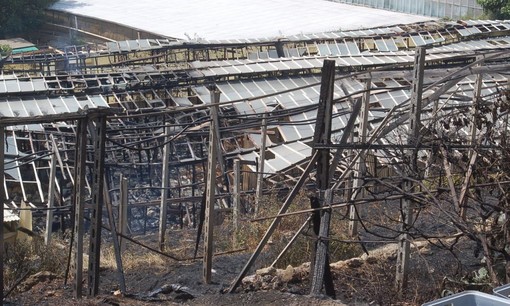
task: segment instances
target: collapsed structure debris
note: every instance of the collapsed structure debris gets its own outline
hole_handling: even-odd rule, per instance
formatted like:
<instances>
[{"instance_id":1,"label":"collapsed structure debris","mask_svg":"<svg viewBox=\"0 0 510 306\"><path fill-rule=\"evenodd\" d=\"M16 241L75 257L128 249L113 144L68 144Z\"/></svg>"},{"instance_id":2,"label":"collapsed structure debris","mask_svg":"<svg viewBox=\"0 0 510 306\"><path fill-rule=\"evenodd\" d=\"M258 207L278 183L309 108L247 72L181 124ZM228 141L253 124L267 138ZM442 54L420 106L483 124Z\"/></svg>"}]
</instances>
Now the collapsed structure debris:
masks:
<instances>
[{"instance_id":1,"label":"collapsed structure debris","mask_svg":"<svg viewBox=\"0 0 510 306\"><path fill-rule=\"evenodd\" d=\"M114 219L111 205L127 208L126 227L134 231L147 230L151 212L156 215L154 225L159 226L160 250L164 249L167 222L195 224L203 194L207 189L209 214L219 210L233 210L233 216L254 212L261 194L274 190L293 190L287 198L273 224L282 218L295 193L314 170L318 150L327 150L322 178L321 194L342 187L343 205L361 203L369 198L363 191L369 186L397 186L406 177L412 177L427 166L427 171L436 172L438 141L447 142L447 149L462 153L472 149L476 142L462 143L447 125L463 127L459 133L469 134L470 117L466 115L481 100L496 104L508 86L510 35L510 21L431 22L352 31L290 36L279 40L182 41L167 39L130 40L69 47L62 51L23 53L5 58L0 83L1 170L5 175L1 198L11 210L19 210L21 201L26 201L35 212L46 212L50 222L54 215L74 218L75 262L82 263L84 220L89 215L91 240L88 280L89 295L97 294L100 237L104 203L110 219ZM329 141L317 142L318 101L321 94L321 70L326 60L334 60L334 74L331 85L330 133ZM257 250L230 289L235 290L257 257ZM394 189L396 198L410 195L416 189L410 186ZM360 213L353 204L350 220L354 234ZM501 127L498 139L504 139L508 122L498 118L494 123ZM212 239L209 226L214 218L206 215L205 239ZM262 248L271 234L270 228L257 249ZM354 172L357 179L348 187L348 175ZM82 266L77 265L74 276L80 280ZM335 207L334 194L324 206ZM462 189L458 202L461 208L466 190ZM82 295L81 281L77 281L76 295ZM205 266L213 251L209 249L204 256ZM404 222L403 232L409 230L410 219ZM409 161L402 158L401 151L409 152ZM402 242L409 242L410 236L401 236ZM445 129L433 129L439 122ZM46 235L52 235L49 221ZM414 122L409 128L405 125L410 119Z\"/></svg>"}]
</instances>

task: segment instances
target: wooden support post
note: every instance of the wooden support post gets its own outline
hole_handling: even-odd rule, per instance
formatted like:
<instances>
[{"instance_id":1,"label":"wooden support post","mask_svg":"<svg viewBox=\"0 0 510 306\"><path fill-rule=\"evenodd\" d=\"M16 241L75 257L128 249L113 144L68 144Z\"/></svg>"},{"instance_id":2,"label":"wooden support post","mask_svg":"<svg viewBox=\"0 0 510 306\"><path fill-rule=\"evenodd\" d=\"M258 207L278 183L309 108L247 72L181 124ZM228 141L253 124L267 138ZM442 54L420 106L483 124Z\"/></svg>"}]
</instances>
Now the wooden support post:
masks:
<instances>
[{"instance_id":1,"label":"wooden support post","mask_svg":"<svg viewBox=\"0 0 510 306\"><path fill-rule=\"evenodd\" d=\"M331 215L331 209L325 209L320 212L322 213L318 240L316 246L316 254L313 274L311 276L311 295L319 295L323 286L325 287L326 294L335 299L335 294L329 263L329 234ZM321 193L321 198L319 198L322 207L332 204L332 189L327 189L325 192Z\"/></svg>"},{"instance_id":2,"label":"wooden support post","mask_svg":"<svg viewBox=\"0 0 510 306\"><path fill-rule=\"evenodd\" d=\"M0 205L1 203L0 217L3 223L4 217L4 205L6 201L5 178L5 158L4 160L5 152L5 127L2 125L0 125L0 174L1 178L0 193ZM4 290L3 292L4 284L4 251L5 253L4 244L4 233L3 224L1 225L0 232L0 268L1 272L0 279L0 300L3 304L4 296Z\"/></svg>"},{"instance_id":3,"label":"wooden support post","mask_svg":"<svg viewBox=\"0 0 510 306\"><path fill-rule=\"evenodd\" d=\"M313 269L310 273L311 284L310 295L319 295L324 285L326 290L326 294L333 297L335 296L333 285L331 278L325 278L326 275L331 276L328 260L329 245L328 241L331 215L331 210L326 209L321 211L320 228L315 255ZM335 60L324 60L322 71L322 78L316 124L314 138L314 144L331 144L332 116L334 87L335 65ZM316 182L320 206L323 207L331 203L326 201L326 190L330 190L329 184L330 170L330 148L314 150L318 152ZM332 198L331 190L328 195Z\"/></svg>"},{"instance_id":4,"label":"wooden support post","mask_svg":"<svg viewBox=\"0 0 510 306\"><path fill-rule=\"evenodd\" d=\"M367 140L368 122L371 84L371 78L365 79L365 91L362 100L361 110L359 116L358 139L358 143L362 144L366 144ZM353 194L359 198L363 198L365 194L363 186L365 171L366 167L365 162L365 157L366 153L360 151L360 156L355 165L355 178L352 186L354 190L362 187L361 191ZM349 234L354 237L358 232L358 224L359 222L358 217L361 207L357 207L354 203L349 208Z\"/></svg>"},{"instance_id":5,"label":"wooden support post","mask_svg":"<svg viewBox=\"0 0 510 306\"><path fill-rule=\"evenodd\" d=\"M48 209L46 219L45 240L45 244L48 245L51 243L52 228L53 222L53 209L54 205L56 184L55 180L56 176L56 169L58 149L55 141L53 135L49 135L52 143L52 149L53 153L51 157L50 166L50 170L48 192L48 198L47 196L48 204Z\"/></svg>"},{"instance_id":6,"label":"wooden support post","mask_svg":"<svg viewBox=\"0 0 510 306\"><path fill-rule=\"evenodd\" d=\"M210 124L208 159L207 175L206 198L206 205L201 209L205 209L204 232L204 246L203 269L203 280L208 285L211 281L212 261L214 240L213 236L214 216L215 192L217 184L216 183L216 166L218 145L217 147L218 139L217 140L218 135L216 130L217 124ZM213 105L210 110L211 112L211 117L217 119L218 105L220 93L217 91L211 91L211 101Z\"/></svg>"},{"instance_id":7,"label":"wooden support post","mask_svg":"<svg viewBox=\"0 0 510 306\"><path fill-rule=\"evenodd\" d=\"M161 196L160 209L159 232L159 247L160 251L164 251L166 230L167 220L167 206L168 190L170 186L169 181L170 181L169 176L170 153L171 147L171 143L169 142L171 130L170 126L165 127L165 133L166 135L165 140L166 142L163 149L162 174L162 183Z\"/></svg>"},{"instance_id":8,"label":"wooden support post","mask_svg":"<svg viewBox=\"0 0 510 306\"><path fill-rule=\"evenodd\" d=\"M406 151L407 157L410 163L407 173L408 177L414 178L418 178L418 172L417 157L421 124L422 95L424 70L426 51L425 47L418 47L415 54L412 89L410 101L411 105L411 110L409 128L408 143L413 149ZM411 238L408 232L413 222L414 217L413 215L414 201L406 195L402 201L401 232L398 242L396 282L396 288L401 294L407 286L409 264L410 240ZM410 179L405 179L403 188L404 192L413 192L414 184Z\"/></svg>"},{"instance_id":9,"label":"wooden support post","mask_svg":"<svg viewBox=\"0 0 510 306\"><path fill-rule=\"evenodd\" d=\"M128 208L128 183L127 179L121 173L120 180L120 201L118 209L119 209L119 225L118 230L121 235L127 235L128 227L127 228ZM126 241L121 237L119 241L121 252L124 252L126 247Z\"/></svg>"},{"instance_id":10,"label":"wooden support post","mask_svg":"<svg viewBox=\"0 0 510 306\"><path fill-rule=\"evenodd\" d=\"M237 240L236 236L238 231L239 223L240 196L241 184L241 161L238 159L234 159L234 175L233 198L233 215L234 235L235 239L234 244L238 245L237 244Z\"/></svg>"},{"instance_id":11,"label":"wooden support post","mask_svg":"<svg viewBox=\"0 0 510 306\"><path fill-rule=\"evenodd\" d=\"M467 199L466 195L468 191L468 187L471 180L474 165L476 161L477 157L477 153L475 149L477 134L477 129L479 112L479 108L481 103L480 99L481 91L483 80L483 74L477 74L474 87L472 107L472 113L470 142L469 143L471 147L469 153L469 162L463 183L461 189L458 202L460 215L464 220L466 216L466 203ZM477 59L481 61L481 58Z\"/></svg>"},{"instance_id":12,"label":"wooden support post","mask_svg":"<svg viewBox=\"0 0 510 306\"><path fill-rule=\"evenodd\" d=\"M318 157L318 153L316 151L312 156L307 166L304 170L301 176L298 181L285 200L276 217L271 224L267 230L263 237L259 242L256 249L238 276L234 281L228 291L229 293L233 293L239 285L248 272L251 267L254 263L274 231L279 224L282 218L280 215L285 213L295 197L296 197L303 185L307 179L311 171L315 166Z\"/></svg>"},{"instance_id":13,"label":"wooden support post","mask_svg":"<svg viewBox=\"0 0 510 306\"><path fill-rule=\"evenodd\" d=\"M358 115L361 109L362 99L358 99L355 103L351 97L349 97L350 104L352 105L352 111L348 121L344 129L342 137L339 144L345 144L352 141L353 137L353 133L352 131L356 121ZM329 178L330 181L333 181L335 172L339 164L343 154L343 149L337 149L337 150L331 163ZM345 85L341 84L340 86L346 96L350 94ZM348 151L351 152L351 150Z\"/></svg>"},{"instance_id":14,"label":"wooden support post","mask_svg":"<svg viewBox=\"0 0 510 306\"><path fill-rule=\"evenodd\" d=\"M222 151L221 140L220 123L219 118L219 114L220 92L215 89L211 89L210 94L211 92L211 101L212 105L210 115L212 120L211 125L214 125L214 129L216 134L215 139L214 145L216 146L216 156L217 160L216 163L218 167L220 172L225 181L225 185L228 186L228 177L226 173ZM224 207L224 208L228 208L227 198L222 197L220 200ZM218 194L220 191L217 184L215 184L215 188L218 189Z\"/></svg>"},{"instance_id":15,"label":"wooden support post","mask_svg":"<svg viewBox=\"0 0 510 306\"><path fill-rule=\"evenodd\" d=\"M100 116L94 120L90 127L93 142L94 154L94 166L92 172L92 184L91 188L92 192L92 210L89 245L88 284L88 296L97 296L99 289L99 281L101 236L104 196L103 192L104 182L104 164L105 154L106 128L106 116Z\"/></svg>"},{"instance_id":16,"label":"wooden support post","mask_svg":"<svg viewBox=\"0 0 510 306\"><path fill-rule=\"evenodd\" d=\"M122 259L119 238L117 234L116 226L114 217L113 212L112 204L106 180L104 182L104 197L108 215L109 224L111 231L115 255L117 270L117 275L119 282L119 286L122 294L126 293L126 287L123 269Z\"/></svg>"},{"instance_id":17,"label":"wooden support post","mask_svg":"<svg viewBox=\"0 0 510 306\"><path fill-rule=\"evenodd\" d=\"M74 263L75 273L74 296L75 298L80 299L83 293L83 254L84 222L85 188L86 162L87 134L87 128L88 118L85 118L78 120L77 131L76 152L75 171L74 176L75 185L73 197L73 203L75 207L74 246Z\"/></svg>"},{"instance_id":18,"label":"wooden support post","mask_svg":"<svg viewBox=\"0 0 510 306\"><path fill-rule=\"evenodd\" d=\"M263 193L263 186L265 166L265 153L266 149L267 127L267 113L263 114L261 129L262 127L261 143L260 152L259 157L260 155L259 167L257 175L256 195L255 200L255 215L257 215L261 198Z\"/></svg>"},{"instance_id":19,"label":"wooden support post","mask_svg":"<svg viewBox=\"0 0 510 306\"><path fill-rule=\"evenodd\" d=\"M274 267L279 260L283 257L290 247L295 241L304 229L309 223L312 218L312 215L310 215L305 222L303 222L302 226L296 231L294 235L290 240L271 265L271 267Z\"/></svg>"},{"instance_id":20,"label":"wooden support post","mask_svg":"<svg viewBox=\"0 0 510 306\"><path fill-rule=\"evenodd\" d=\"M455 185L452 174L450 164L447 157L447 152L445 148L441 146L440 150L443 157L443 163L444 169L446 173L451 196L453 202L456 207L459 207L458 199L457 194L455 189Z\"/></svg>"}]
</instances>

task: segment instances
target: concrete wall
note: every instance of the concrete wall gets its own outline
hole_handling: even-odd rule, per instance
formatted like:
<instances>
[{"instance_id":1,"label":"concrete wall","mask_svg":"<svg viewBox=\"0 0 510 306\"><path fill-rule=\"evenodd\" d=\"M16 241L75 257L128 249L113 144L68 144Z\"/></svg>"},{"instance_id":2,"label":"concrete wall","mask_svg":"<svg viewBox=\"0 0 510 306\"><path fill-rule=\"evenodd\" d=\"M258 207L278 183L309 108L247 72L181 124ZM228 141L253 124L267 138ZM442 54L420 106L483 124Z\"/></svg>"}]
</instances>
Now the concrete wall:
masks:
<instances>
[{"instance_id":1,"label":"concrete wall","mask_svg":"<svg viewBox=\"0 0 510 306\"><path fill-rule=\"evenodd\" d=\"M331 1L359 5L388 10L406 13L428 16L441 18L462 19L476 18L482 14L483 12L482 8L476 3L476 0L329 0Z\"/></svg>"}]
</instances>

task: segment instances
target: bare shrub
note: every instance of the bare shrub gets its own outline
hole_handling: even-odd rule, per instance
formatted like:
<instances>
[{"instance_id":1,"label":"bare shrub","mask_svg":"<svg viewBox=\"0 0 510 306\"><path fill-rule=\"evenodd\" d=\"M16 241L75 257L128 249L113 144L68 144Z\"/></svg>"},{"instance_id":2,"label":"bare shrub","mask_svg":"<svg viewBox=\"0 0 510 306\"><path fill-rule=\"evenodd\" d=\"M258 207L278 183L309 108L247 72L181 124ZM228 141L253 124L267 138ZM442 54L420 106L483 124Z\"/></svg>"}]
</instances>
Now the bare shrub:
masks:
<instances>
[{"instance_id":1,"label":"bare shrub","mask_svg":"<svg viewBox=\"0 0 510 306\"><path fill-rule=\"evenodd\" d=\"M30 241L17 239L14 243L6 245L4 268L4 285L5 289L10 289L15 283L21 279L42 271L47 271L59 275L63 275L66 266L68 250L65 243L61 241L53 239L51 245L45 245L43 239L33 239Z\"/></svg>"}]
</instances>

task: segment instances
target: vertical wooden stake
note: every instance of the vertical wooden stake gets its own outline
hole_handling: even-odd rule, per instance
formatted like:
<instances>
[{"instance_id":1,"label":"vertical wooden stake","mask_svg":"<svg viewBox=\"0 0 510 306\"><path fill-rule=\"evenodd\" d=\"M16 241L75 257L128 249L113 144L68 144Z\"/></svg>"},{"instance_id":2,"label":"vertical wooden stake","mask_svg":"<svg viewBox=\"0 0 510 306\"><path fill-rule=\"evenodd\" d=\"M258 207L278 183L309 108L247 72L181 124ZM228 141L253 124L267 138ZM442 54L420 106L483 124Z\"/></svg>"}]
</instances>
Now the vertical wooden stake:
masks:
<instances>
[{"instance_id":1,"label":"vertical wooden stake","mask_svg":"<svg viewBox=\"0 0 510 306\"><path fill-rule=\"evenodd\" d=\"M123 269L122 259L119 241L119 236L118 238L116 227L110 195L108 190L106 181L105 179L104 186L104 197L107 210L108 218L112 236L112 240L114 248L117 270L117 275L119 282L119 286L122 294L126 293L126 287Z\"/></svg>"},{"instance_id":2,"label":"vertical wooden stake","mask_svg":"<svg viewBox=\"0 0 510 306\"><path fill-rule=\"evenodd\" d=\"M317 117L314 136L313 140L314 144L331 144L332 116L334 87L335 65L335 60L324 60ZM310 273L311 284L310 295L319 295L323 286L325 287L327 295L334 297L335 294L330 273L328 259L328 245L331 210L321 210L320 227L316 249L314 261L314 269ZM318 156L317 163L317 174L316 183L319 202L321 207L328 205L326 195L331 196L331 191L327 192L330 188L329 184L330 170L330 149L313 149L317 151Z\"/></svg>"},{"instance_id":3,"label":"vertical wooden stake","mask_svg":"<svg viewBox=\"0 0 510 306\"><path fill-rule=\"evenodd\" d=\"M52 147L53 155L52 153L50 164L51 162L48 191L48 207L46 223L45 238L45 245L49 245L51 241L52 230L53 218L53 211L55 196L55 191L56 183L55 181L56 173L57 155L58 149L52 134L50 138L52 142Z\"/></svg>"},{"instance_id":4,"label":"vertical wooden stake","mask_svg":"<svg viewBox=\"0 0 510 306\"><path fill-rule=\"evenodd\" d=\"M262 122L262 129L260 153L259 169L257 175L256 195L255 200L255 215L257 215L261 198L263 193L263 185L265 166L265 153L266 149L267 127L267 113L264 112Z\"/></svg>"},{"instance_id":5,"label":"vertical wooden stake","mask_svg":"<svg viewBox=\"0 0 510 306\"><path fill-rule=\"evenodd\" d=\"M234 236L234 244L237 244L237 235L239 224L239 219L240 199L241 177L241 165L240 167L241 161L238 159L234 159L234 175L233 198L233 214Z\"/></svg>"},{"instance_id":6,"label":"vertical wooden stake","mask_svg":"<svg viewBox=\"0 0 510 306\"><path fill-rule=\"evenodd\" d=\"M212 261L214 240L213 236L214 216L215 193L216 187L216 171L218 134L216 130L217 125L213 122L210 126L207 176L206 197L206 205L201 209L205 209L204 232L204 246L203 269L203 280L208 285L211 281ZM211 101L213 104L210 109L212 119L217 118L219 97L220 97L220 93L216 91L211 91Z\"/></svg>"},{"instance_id":7,"label":"vertical wooden stake","mask_svg":"<svg viewBox=\"0 0 510 306\"><path fill-rule=\"evenodd\" d=\"M368 78L365 82L365 92L362 99L362 104L360 114L358 132L358 143L365 144L367 140L369 106L370 100L371 78ZM363 198L365 194L363 186L363 177L365 173L365 153L361 153L359 158L355 166L355 173L356 177L353 182L352 186L354 190L361 188L359 192L355 192L354 196L358 198ZM354 237L358 232L358 222L359 224L358 216L360 207L358 207L353 203L349 208L349 234Z\"/></svg>"},{"instance_id":8,"label":"vertical wooden stake","mask_svg":"<svg viewBox=\"0 0 510 306\"><path fill-rule=\"evenodd\" d=\"M127 231L128 199L128 183L127 179L121 174L120 181L120 192L119 215L119 226L118 231L123 235L127 235L128 229ZM126 247L126 243L124 239L120 236L119 240L121 252L124 252Z\"/></svg>"},{"instance_id":9,"label":"vertical wooden stake","mask_svg":"<svg viewBox=\"0 0 510 306\"><path fill-rule=\"evenodd\" d=\"M422 92L423 88L424 66L425 62L426 50L424 47L417 47L415 55L413 78L413 82L411 96L411 112L409 126L408 145L414 148L405 152L410 162L407 176L416 178L418 173L417 157L421 124ZM408 232L413 222L414 217L413 212L414 201L407 196L402 199L402 216L401 233L399 239L399 247L397 255L396 287L401 294L407 286L409 263L410 241L411 237ZM406 192L412 192L414 185L411 180L405 179L403 189Z\"/></svg>"},{"instance_id":10,"label":"vertical wooden stake","mask_svg":"<svg viewBox=\"0 0 510 306\"><path fill-rule=\"evenodd\" d=\"M165 135L168 136L164 138L166 142L163 149L162 174L162 183L161 196L160 209L159 232L159 247L160 251L164 251L166 230L167 220L167 203L169 183L169 169L171 144L168 140L170 139L171 127L167 126L165 129Z\"/></svg>"},{"instance_id":11,"label":"vertical wooden stake","mask_svg":"<svg viewBox=\"0 0 510 306\"><path fill-rule=\"evenodd\" d=\"M4 158L5 152L4 153L5 147L5 127L2 125L0 125L0 171L1 181L0 190L0 203L1 201L0 217L3 223L4 217L4 208L5 210L4 204L6 201L5 178L5 162ZM0 295L0 301L4 302L3 301L4 297L3 287L4 288L4 242L4 235L3 224L1 225L0 232L0 270L1 268L0 283L1 288Z\"/></svg>"},{"instance_id":12,"label":"vertical wooden stake","mask_svg":"<svg viewBox=\"0 0 510 306\"><path fill-rule=\"evenodd\" d=\"M466 195L468 191L468 187L471 180L472 173L474 169L473 168L477 158L477 153L475 149L477 132L477 128L479 112L481 91L483 80L483 74L477 74L474 87L473 98L471 129L470 145L471 147L469 153L469 162L463 183L461 189L458 202L460 215L464 220L466 216L466 202L467 198Z\"/></svg>"},{"instance_id":13,"label":"vertical wooden stake","mask_svg":"<svg viewBox=\"0 0 510 306\"><path fill-rule=\"evenodd\" d=\"M91 196L92 200L92 209L89 246L88 277L88 296L96 296L99 291L99 283L100 277L99 273L100 267L100 255L101 239L104 193L103 195L104 179L104 166L105 152L106 130L106 116L101 116L94 120L93 124L90 125L92 134L94 153L94 165L92 173L92 192Z\"/></svg>"},{"instance_id":14,"label":"vertical wooden stake","mask_svg":"<svg viewBox=\"0 0 510 306\"><path fill-rule=\"evenodd\" d=\"M329 257L329 235L331 215L331 209L326 209L321 211L321 220L319 233L316 248L317 248L314 267L314 271L311 277L311 295L319 295L323 286L325 286L326 294L334 298L335 294L331 278L328 282L325 277L330 276ZM332 190L328 189L320 195L320 199L321 207L322 207L332 204Z\"/></svg>"},{"instance_id":15,"label":"vertical wooden stake","mask_svg":"<svg viewBox=\"0 0 510 306\"><path fill-rule=\"evenodd\" d=\"M75 298L80 299L83 293L83 254L84 222L84 206L85 194L84 196L86 168L87 130L88 118L84 118L79 120L78 119L77 132L76 152L75 171L75 185L73 199L73 203L75 206L75 225L74 230L75 234L74 247L74 259L75 277L74 294Z\"/></svg>"}]
</instances>

